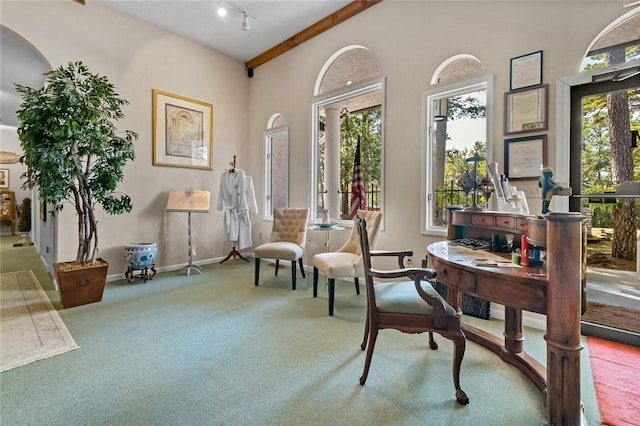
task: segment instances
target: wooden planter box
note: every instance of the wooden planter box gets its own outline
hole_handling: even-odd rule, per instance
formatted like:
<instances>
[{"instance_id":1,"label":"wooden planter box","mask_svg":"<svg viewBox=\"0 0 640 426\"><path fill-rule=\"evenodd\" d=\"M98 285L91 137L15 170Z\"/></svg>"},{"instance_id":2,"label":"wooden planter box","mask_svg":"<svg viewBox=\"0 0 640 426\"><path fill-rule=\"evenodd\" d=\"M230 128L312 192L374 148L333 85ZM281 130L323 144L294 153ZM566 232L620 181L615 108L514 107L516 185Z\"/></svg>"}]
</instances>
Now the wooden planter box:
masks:
<instances>
[{"instance_id":1,"label":"wooden planter box","mask_svg":"<svg viewBox=\"0 0 640 426\"><path fill-rule=\"evenodd\" d=\"M60 298L63 308L68 308L97 302L101 301L106 281L108 266L107 262L100 258L94 264L81 266L72 262L54 263L54 269L59 289Z\"/></svg>"}]
</instances>

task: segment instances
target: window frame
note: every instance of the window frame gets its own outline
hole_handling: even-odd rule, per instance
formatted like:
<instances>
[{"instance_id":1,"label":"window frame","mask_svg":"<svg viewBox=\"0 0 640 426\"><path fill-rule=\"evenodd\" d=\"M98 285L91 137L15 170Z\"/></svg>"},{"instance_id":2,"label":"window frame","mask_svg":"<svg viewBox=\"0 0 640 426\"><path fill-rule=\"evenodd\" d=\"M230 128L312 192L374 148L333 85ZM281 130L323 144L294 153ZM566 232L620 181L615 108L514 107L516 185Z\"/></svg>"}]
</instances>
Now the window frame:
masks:
<instances>
[{"instance_id":1,"label":"window frame","mask_svg":"<svg viewBox=\"0 0 640 426\"><path fill-rule=\"evenodd\" d=\"M433 217L431 205L433 201L434 187L434 177L433 153L435 148L434 110L433 105L435 100L464 94L481 90L486 90L486 153L487 163L493 162L493 113L494 109L493 94L493 74L470 79L425 91L422 95L422 167L421 218L421 235L447 236L447 227L433 225Z\"/></svg>"},{"instance_id":2,"label":"window frame","mask_svg":"<svg viewBox=\"0 0 640 426\"><path fill-rule=\"evenodd\" d=\"M287 147L289 144L289 127L286 125L268 129L264 133L264 153L263 157L264 161L264 165L263 210L263 220L268 221L273 221L273 213L272 180L273 176L272 161L272 145L273 139L283 136L287 138Z\"/></svg>"},{"instance_id":3,"label":"window frame","mask_svg":"<svg viewBox=\"0 0 640 426\"><path fill-rule=\"evenodd\" d=\"M320 220L322 217L316 215L318 211L317 195L319 166L319 147L320 109L332 104L379 90L381 94L381 167L380 192L380 212L384 213L384 178L385 124L385 119L386 115L385 108L385 89L386 81L385 77L377 78L363 81L332 91L315 96L313 99L310 110L310 133L309 180L310 184L309 189L309 203L311 214L310 221ZM353 220L337 219L339 225L348 227L352 226ZM384 214L382 214L381 229L384 229Z\"/></svg>"}]
</instances>

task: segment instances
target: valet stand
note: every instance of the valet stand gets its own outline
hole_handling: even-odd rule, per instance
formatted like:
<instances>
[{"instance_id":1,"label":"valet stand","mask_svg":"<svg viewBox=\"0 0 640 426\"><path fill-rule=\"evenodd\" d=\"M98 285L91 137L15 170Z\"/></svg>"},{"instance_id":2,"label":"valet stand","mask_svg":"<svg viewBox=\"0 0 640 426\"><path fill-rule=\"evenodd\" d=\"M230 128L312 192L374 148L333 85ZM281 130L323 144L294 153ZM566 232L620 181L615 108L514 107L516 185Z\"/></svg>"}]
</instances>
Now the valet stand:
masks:
<instances>
[{"instance_id":1,"label":"valet stand","mask_svg":"<svg viewBox=\"0 0 640 426\"><path fill-rule=\"evenodd\" d=\"M193 273L202 274L202 268L198 265L193 264L193 250L191 236L191 213L208 213L210 204L210 191L196 191L189 188L182 191L171 191L169 197L166 209L167 212L187 212L188 216L188 264L178 273L189 276L193 270Z\"/></svg>"}]
</instances>

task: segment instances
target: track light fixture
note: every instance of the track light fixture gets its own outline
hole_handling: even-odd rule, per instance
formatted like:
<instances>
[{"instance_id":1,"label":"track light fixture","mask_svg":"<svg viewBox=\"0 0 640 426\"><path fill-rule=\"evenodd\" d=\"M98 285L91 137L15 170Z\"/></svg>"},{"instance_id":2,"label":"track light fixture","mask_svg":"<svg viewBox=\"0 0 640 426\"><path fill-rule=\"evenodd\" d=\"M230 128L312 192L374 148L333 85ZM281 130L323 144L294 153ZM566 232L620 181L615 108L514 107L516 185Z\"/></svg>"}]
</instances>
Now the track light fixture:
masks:
<instances>
[{"instance_id":1,"label":"track light fixture","mask_svg":"<svg viewBox=\"0 0 640 426\"><path fill-rule=\"evenodd\" d=\"M255 19L257 18L252 15L244 9L239 5L229 0L218 0L218 5L217 12L220 17L223 17L227 15L227 11L225 7L225 4L230 6L242 14L242 19L241 28L245 31L251 31L251 23L250 18Z\"/></svg>"},{"instance_id":2,"label":"track light fixture","mask_svg":"<svg viewBox=\"0 0 640 426\"><path fill-rule=\"evenodd\" d=\"M218 5L217 12L218 16L223 17L224 17L227 15L227 11L225 7L224 8L224 4L223 0L218 0Z\"/></svg>"},{"instance_id":3,"label":"track light fixture","mask_svg":"<svg viewBox=\"0 0 640 426\"><path fill-rule=\"evenodd\" d=\"M242 22L241 27L244 31L248 31L251 29L251 25L249 19L249 17L247 13L243 13L243 18Z\"/></svg>"}]
</instances>

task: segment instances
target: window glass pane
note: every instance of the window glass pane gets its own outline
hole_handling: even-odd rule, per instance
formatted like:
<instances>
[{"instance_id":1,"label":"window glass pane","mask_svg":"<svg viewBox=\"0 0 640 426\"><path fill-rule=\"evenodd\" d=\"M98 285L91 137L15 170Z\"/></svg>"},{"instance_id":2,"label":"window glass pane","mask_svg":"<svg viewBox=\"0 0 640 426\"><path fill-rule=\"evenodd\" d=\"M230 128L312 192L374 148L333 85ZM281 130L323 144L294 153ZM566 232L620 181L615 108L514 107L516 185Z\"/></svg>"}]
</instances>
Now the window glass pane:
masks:
<instances>
[{"instance_id":1,"label":"window glass pane","mask_svg":"<svg viewBox=\"0 0 640 426\"><path fill-rule=\"evenodd\" d=\"M289 202L288 198L289 192L289 137L288 128L266 132L265 137L265 175L264 180L265 184L264 189L264 219L273 219L273 208L288 207Z\"/></svg>"},{"instance_id":2,"label":"window glass pane","mask_svg":"<svg viewBox=\"0 0 640 426\"><path fill-rule=\"evenodd\" d=\"M456 86L439 89L425 94L424 110L426 127L424 139L426 156L423 161L424 176L425 200L423 224L423 232L442 235L446 232L447 222L447 207L453 205L472 205L472 195L466 185L462 185L461 178L467 173L474 174L474 162L468 160L476 154L488 160L477 162L477 179L480 180L487 175L486 167L491 151L488 135L487 118L487 98L488 86L484 79L480 82L462 83ZM488 207L488 196L478 194L478 204L483 207Z\"/></svg>"},{"instance_id":3,"label":"window glass pane","mask_svg":"<svg viewBox=\"0 0 640 426\"><path fill-rule=\"evenodd\" d=\"M360 143L360 163L365 185L366 210L383 210L383 116L384 118L382 80L378 79L371 82L367 82L345 89L344 93L324 100L317 101L313 104L312 165L311 176L313 220L321 218L324 210L328 209L331 218L339 220L350 220L350 209L352 194L352 182L358 139Z\"/></svg>"}]
</instances>

